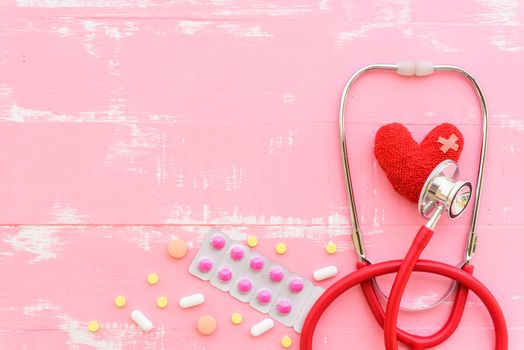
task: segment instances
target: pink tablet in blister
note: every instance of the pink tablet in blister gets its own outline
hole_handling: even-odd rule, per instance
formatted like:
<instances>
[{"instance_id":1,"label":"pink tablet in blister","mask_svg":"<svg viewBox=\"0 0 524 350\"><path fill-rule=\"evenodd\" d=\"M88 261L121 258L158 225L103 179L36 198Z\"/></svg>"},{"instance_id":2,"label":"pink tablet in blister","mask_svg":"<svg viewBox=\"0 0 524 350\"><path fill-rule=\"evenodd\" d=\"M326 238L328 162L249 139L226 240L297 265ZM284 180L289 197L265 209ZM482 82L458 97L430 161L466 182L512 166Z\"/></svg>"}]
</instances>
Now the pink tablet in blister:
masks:
<instances>
[{"instance_id":1,"label":"pink tablet in blister","mask_svg":"<svg viewBox=\"0 0 524 350\"><path fill-rule=\"evenodd\" d=\"M219 231L214 229L212 229L209 234L205 236L203 241L189 268L190 273L205 281L209 280L218 272L219 263L223 258L230 244L230 239Z\"/></svg>"},{"instance_id":2,"label":"pink tablet in blister","mask_svg":"<svg viewBox=\"0 0 524 350\"><path fill-rule=\"evenodd\" d=\"M238 275L233 287L230 290L230 294L237 299L247 303L257 291L255 287L266 274L269 267L269 262L267 258L255 252L250 252L250 254L245 262L246 268ZM248 283L249 281L249 289L246 288Z\"/></svg>"},{"instance_id":3,"label":"pink tablet in blister","mask_svg":"<svg viewBox=\"0 0 524 350\"><path fill-rule=\"evenodd\" d=\"M210 281L212 285L221 290L227 292L231 290L235 285L238 278L243 272L244 270L248 269L248 260L250 253L250 251L248 247L237 242L232 241L225 249L227 249L222 259L217 263L218 265L216 271L218 272L211 276ZM223 275L219 275L218 271L228 271L230 274L229 278L224 279Z\"/></svg>"},{"instance_id":4,"label":"pink tablet in blister","mask_svg":"<svg viewBox=\"0 0 524 350\"><path fill-rule=\"evenodd\" d=\"M269 314L271 317L289 327L293 326L310 294L314 286L312 282L297 274L291 273L282 281L283 285L270 308Z\"/></svg>"},{"instance_id":5,"label":"pink tablet in blister","mask_svg":"<svg viewBox=\"0 0 524 350\"><path fill-rule=\"evenodd\" d=\"M267 269L261 277L254 289L254 293L248 303L254 308L263 313L268 313L276 297L280 292L281 288L284 286L285 276L290 273L280 265L272 263L271 262ZM266 295L268 291L272 299L268 302L261 302L261 299L264 300L268 297L259 297L259 294L264 291Z\"/></svg>"}]
</instances>

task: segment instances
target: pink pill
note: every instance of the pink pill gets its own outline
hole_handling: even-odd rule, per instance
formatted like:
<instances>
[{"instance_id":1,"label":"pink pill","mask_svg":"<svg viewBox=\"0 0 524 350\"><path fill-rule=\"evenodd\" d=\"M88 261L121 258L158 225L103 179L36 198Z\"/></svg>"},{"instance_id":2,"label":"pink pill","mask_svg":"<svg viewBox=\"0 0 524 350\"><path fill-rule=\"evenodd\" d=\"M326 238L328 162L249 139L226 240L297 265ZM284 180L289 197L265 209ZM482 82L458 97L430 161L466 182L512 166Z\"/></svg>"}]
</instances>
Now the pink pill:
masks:
<instances>
[{"instance_id":1,"label":"pink pill","mask_svg":"<svg viewBox=\"0 0 524 350\"><path fill-rule=\"evenodd\" d=\"M227 268L222 268L218 273L218 278L223 282L227 282L231 280L232 276L232 272L231 270Z\"/></svg>"},{"instance_id":2,"label":"pink pill","mask_svg":"<svg viewBox=\"0 0 524 350\"><path fill-rule=\"evenodd\" d=\"M202 258L199 262L198 264L198 268L201 272L205 273L210 271L213 267L213 263L210 259L206 258Z\"/></svg>"},{"instance_id":3,"label":"pink pill","mask_svg":"<svg viewBox=\"0 0 524 350\"><path fill-rule=\"evenodd\" d=\"M264 266L264 260L260 257L257 256L250 259L250 266L252 270L256 271L260 271Z\"/></svg>"},{"instance_id":4,"label":"pink pill","mask_svg":"<svg viewBox=\"0 0 524 350\"><path fill-rule=\"evenodd\" d=\"M265 304L269 303L271 301L272 295L270 291L266 289L261 289L257 295L257 299L260 303Z\"/></svg>"},{"instance_id":5,"label":"pink pill","mask_svg":"<svg viewBox=\"0 0 524 350\"><path fill-rule=\"evenodd\" d=\"M212 246L215 250L220 250L224 247L226 242L225 238L221 235L217 235L219 234L212 236L211 244Z\"/></svg>"},{"instance_id":6,"label":"pink pill","mask_svg":"<svg viewBox=\"0 0 524 350\"><path fill-rule=\"evenodd\" d=\"M282 269L278 267L275 267L271 269L269 275L270 275L270 279L274 282L278 282L282 281L283 277L284 277L284 273Z\"/></svg>"},{"instance_id":7,"label":"pink pill","mask_svg":"<svg viewBox=\"0 0 524 350\"><path fill-rule=\"evenodd\" d=\"M250 280L246 278L244 278L240 280L237 285L238 290L242 293L247 293L251 290L252 286L252 284Z\"/></svg>"},{"instance_id":8,"label":"pink pill","mask_svg":"<svg viewBox=\"0 0 524 350\"><path fill-rule=\"evenodd\" d=\"M292 292L295 293L299 293L303 288L303 283L301 279L299 278L293 278L289 283L289 287Z\"/></svg>"},{"instance_id":9,"label":"pink pill","mask_svg":"<svg viewBox=\"0 0 524 350\"><path fill-rule=\"evenodd\" d=\"M233 246L230 251L230 255L233 260L238 261L242 259L244 255L244 250L239 246Z\"/></svg>"},{"instance_id":10,"label":"pink pill","mask_svg":"<svg viewBox=\"0 0 524 350\"><path fill-rule=\"evenodd\" d=\"M290 310L291 312L292 307L289 301L285 300L281 300L277 305L277 310L279 313L284 315L289 314Z\"/></svg>"}]
</instances>

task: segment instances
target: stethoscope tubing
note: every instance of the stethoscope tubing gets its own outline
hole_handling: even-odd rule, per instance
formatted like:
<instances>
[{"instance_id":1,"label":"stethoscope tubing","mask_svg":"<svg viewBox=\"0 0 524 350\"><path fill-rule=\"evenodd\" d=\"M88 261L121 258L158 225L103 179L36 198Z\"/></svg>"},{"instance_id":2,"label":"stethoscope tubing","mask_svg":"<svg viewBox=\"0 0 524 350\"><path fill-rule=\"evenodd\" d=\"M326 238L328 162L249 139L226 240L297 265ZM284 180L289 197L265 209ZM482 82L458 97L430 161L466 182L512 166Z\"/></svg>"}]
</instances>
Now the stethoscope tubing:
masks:
<instances>
[{"instance_id":1,"label":"stethoscope tubing","mask_svg":"<svg viewBox=\"0 0 524 350\"><path fill-rule=\"evenodd\" d=\"M331 303L348 290L359 284L366 283L371 284L371 279L384 275L398 272L404 260L393 260L374 264L363 267L337 281L323 293L311 309L304 323L300 340L300 350L312 350L314 332L320 318ZM505 319L501 309L495 298L487 288L468 271L461 270L454 266L435 261L423 260L418 260L414 266L413 271L430 273L444 276L457 281L460 288L458 296L465 299L466 294L460 293L460 289L470 290L477 295L486 306L494 325L495 341L495 350L508 350L508 333ZM435 335L428 337L430 341L420 343L408 341L407 343L417 350L436 345L431 342L431 338L435 340L445 339L450 335L446 333L452 332L464 309L464 302L456 304L446 325ZM400 333L396 331L398 338L402 340Z\"/></svg>"}]
</instances>

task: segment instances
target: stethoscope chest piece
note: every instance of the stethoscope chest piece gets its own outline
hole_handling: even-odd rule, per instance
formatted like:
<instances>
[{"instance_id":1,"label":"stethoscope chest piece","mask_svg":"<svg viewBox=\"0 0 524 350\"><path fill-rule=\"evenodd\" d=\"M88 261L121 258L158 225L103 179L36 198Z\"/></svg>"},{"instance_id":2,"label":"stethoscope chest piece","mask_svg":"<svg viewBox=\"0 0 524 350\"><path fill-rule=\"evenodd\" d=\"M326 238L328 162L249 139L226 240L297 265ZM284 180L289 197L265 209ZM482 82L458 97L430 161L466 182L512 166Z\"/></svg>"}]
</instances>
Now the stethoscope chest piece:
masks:
<instances>
[{"instance_id":1,"label":"stethoscope chest piece","mask_svg":"<svg viewBox=\"0 0 524 350\"><path fill-rule=\"evenodd\" d=\"M444 160L431 172L424 185L421 192L418 204L419 213L426 218L430 218L433 214L434 210L439 207L443 207L450 218L455 218L461 215L465 210L471 198L472 186L469 181L456 181L459 173L457 163L452 160Z\"/></svg>"}]
</instances>

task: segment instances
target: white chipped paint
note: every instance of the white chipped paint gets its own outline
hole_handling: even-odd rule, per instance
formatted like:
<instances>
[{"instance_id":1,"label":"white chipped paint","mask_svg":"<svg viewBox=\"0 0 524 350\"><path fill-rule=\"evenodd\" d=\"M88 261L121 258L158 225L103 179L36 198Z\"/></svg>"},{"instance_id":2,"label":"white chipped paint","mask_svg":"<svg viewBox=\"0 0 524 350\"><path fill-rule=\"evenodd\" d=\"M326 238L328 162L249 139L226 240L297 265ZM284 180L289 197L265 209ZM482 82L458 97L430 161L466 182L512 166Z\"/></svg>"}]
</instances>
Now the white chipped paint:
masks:
<instances>
[{"instance_id":1,"label":"white chipped paint","mask_svg":"<svg viewBox=\"0 0 524 350\"><path fill-rule=\"evenodd\" d=\"M268 141L269 149L269 153L272 154L277 153L281 151L286 148L292 148L295 144L297 140L297 135L298 133L296 128L288 129L288 133L285 135L279 135L270 137Z\"/></svg>"},{"instance_id":2,"label":"white chipped paint","mask_svg":"<svg viewBox=\"0 0 524 350\"><path fill-rule=\"evenodd\" d=\"M326 10L330 10L331 8L331 3L330 5L331 0L320 0L318 4L319 9L324 11Z\"/></svg>"},{"instance_id":3,"label":"white chipped paint","mask_svg":"<svg viewBox=\"0 0 524 350\"><path fill-rule=\"evenodd\" d=\"M374 19L351 30L342 32L338 34L338 44L344 44L360 38L365 38L369 32L386 28L397 27L401 27L410 23L411 19L411 5L410 0L399 0L391 2L389 1L384 3L376 14Z\"/></svg>"},{"instance_id":4,"label":"white chipped paint","mask_svg":"<svg viewBox=\"0 0 524 350\"><path fill-rule=\"evenodd\" d=\"M128 171L143 174L147 171L146 170L142 161L143 157L152 154L157 154L159 149L161 149L166 141L165 134L161 132L156 128L150 127L140 126L135 123L131 124L123 125L119 128L113 141L108 148L105 159L105 163L110 165L116 162L126 163ZM161 178L167 178L167 171L166 164L161 164L162 169ZM153 171L154 177L158 179L158 164L156 171Z\"/></svg>"},{"instance_id":5,"label":"white chipped paint","mask_svg":"<svg viewBox=\"0 0 524 350\"><path fill-rule=\"evenodd\" d=\"M295 96L294 94L290 92L286 92L282 97L282 101L285 105L289 105L295 102Z\"/></svg>"},{"instance_id":6,"label":"white chipped paint","mask_svg":"<svg viewBox=\"0 0 524 350\"><path fill-rule=\"evenodd\" d=\"M243 168L240 166L235 165L231 167L231 172L230 174L225 176L224 179L224 189L229 192L235 192L240 191L243 183Z\"/></svg>"},{"instance_id":7,"label":"white chipped paint","mask_svg":"<svg viewBox=\"0 0 524 350\"><path fill-rule=\"evenodd\" d=\"M437 37L434 33L426 33L422 34L417 34L418 38L422 39L428 43L433 47L441 52L450 53L458 52L458 49L444 43L439 39Z\"/></svg>"},{"instance_id":8,"label":"white chipped paint","mask_svg":"<svg viewBox=\"0 0 524 350\"><path fill-rule=\"evenodd\" d=\"M520 44L520 43L518 39L514 38L508 38L508 35L495 35L490 42L492 46L493 46L502 51L507 52L518 52L523 50L524 46L518 44Z\"/></svg>"},{"instance_id":9,"label":"white chipped paint","mask_svg":"<svg viewBox=\"0 0 524 350\"><path fill-rule=\"evenodd\" d=\"M151 227L143 227L131 226L131 231L134 233L130 241L136 244L145 251L149 251L151 249L152 245L161 242L162 237L162 233L160 231L156 230Z\"/></svg>"},{"instance_id":10,"label":"white chipped paint","mask_svg":"<svg viewBox=\"0 0 524 350\"><path fill-rule=\"evenodd\" d=\"M105 337L101 337L88 331L86 322L77 320L67 314L56 315L56 317L62 321L59 328L67 333L69 338L66 342L68 349L77 350L82 346L88 346L94 349L103 350L118 350L123 349L132 344L136 344L136 340L140 338L143 332L135 325L131 323L120 323L116 322L106 323L101 323L101 327L106 335ZM154 347L158 344L160 346L164 341L165 331L164 326L157 326L148 336L148 345Z\"/></svg>"},{"instance_id":11,"label":"white chipped paint","mask_svg":"<svg viewBox=\"0 0 524 350\"><path fill-rule=\"evenodd\" d=\"M307 5L298 5L282 6L275 3L271 3L266 6L248 7L247 6L239 7L236 9L223 9L212 12L212 15L219 16L229 17L240 16L274 16L276 17L293 15L297 14L312 13L312 8ZM281 4L285 4L282 1Z\"/></svg>"},{"instance_id":12,"label":"white chipped paint","mask_svg":"<svg viewBox=\"0 0 524 350\"><path fill-rule=\"evenodd\" d=\"M228 33L233 35L237 37L247 37L266 38L270 38L274 35L264 30L258 25L250 26L242 24L234 23L226 23L217 25L217 28L225 30Z\"/></svg>"},{"instance_id":13,"label":"white chipped paint","mask_svg":"<svg viewBox=\"0 0 524 350\"><path fill-rule=\"evenodd\" d=\"M62 122L124 122L132 122L137 120L133 117L125 116L123 113L124 103L113 103L108 110L103 112L82 112L74 115L64 114L59 114L46 110L26 108L19 106L15 103L12 103L9 113L4 117L0 117L0 120L4 120L14 122L39 121ZM114 99L115 102L121 100Z\"/></svg>"},{"instance_id":14,"label":"white chipped paint","mask_svg":"<svg viewBox=\"0 0 524 350\"><path fill-rule=\"evenodd\" d=\"M495 119L499 120L500 122L501 127L506 128L510 128L522 131L524 130L524 120L512 118L511 116L504 114L499 113L491 115L494 120Z\"/></svg>"},{"instance_id":15,"label":"white chipped paint","mask_svg":"<svg viewBox=\"0 0 524 350\"><path fill-rule=\"evenodd\" d=\"M485 7L486 10L476 16L481 23L486 24L493 24L516 25L520 24L518 13L519 5L519 0L477 0L481 5Z\"/></svg>"},{"instance_id":16,"label":"white chipped paint","mask_svg":"<svg viewBox=\"0 0 524 350\"><path fill-rule=\"evenodd\" d=\"M39 316L45 311L59 311L60 307L49 302L49 300L43 299L39 299L38 298L37 303L24 306L22 311L24 315L29 316Z\"/></svg>"},{"instance_id":17,"label":"white chipped paint","mask_svg":"<svg viewBox=\"0 0 524 350\"><path fill-rule=\"evenodd\" d=\"M147 7L151 3L147 0L17 0L15 4L19 7L53 8L111 8L134 7Z\"/></svg>"},{"instance_id":18,"label":"white chipped paint","mask_svg":"<svg viewBox=\"0 0 524 350\"><path fill-rule=\"evenodd\" d=\"M193 35L198 32L202 30L212 22L206 21L198 21L188 20L184 20L179 22L178 22L176 26L176 31L182 34L187 35Z\"/></svg>"},{"instance_id":19,"label":"white chipped paint","mask_svg":"<svg viewBox=\"0 0 524 350\"><path fill-rule=\"evenodd\" d=\"M60 27L53 27L51 31L57 33L59 37L69 37L73 36L73 31L71 28L62 26Z\"/></svg>"},{"instance_id":20,"label":"white chipped paint","mask_svg":"<svg viewBox=\"0 0 524 350\"><path fill-rule=\"evenodd\" d=\"M60 243L59 239L55 236L57 229L52 227L44 226L29 226L21 226L17 234L7 236L3 241L11 245L14 251L21 252L26 252L34 255L33 259L30 260L30 263L36 263L42 261L42 260L53 259L57 257L57 251L62 243Z\"/></svg>"},{"instance_id":21,"label":"white chipped paint","mask_svg":"<svg viewBox=\"0 0 524 350\"><path fill-rule=\"evenodd\" d=\"M54 203L51 214L54 218L54 221L61 224L82 224L86 222L85 220L87 216L79 213L77 209L73 208L70 203Z\"/></svg>"}]
</instances>

